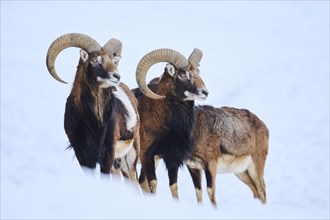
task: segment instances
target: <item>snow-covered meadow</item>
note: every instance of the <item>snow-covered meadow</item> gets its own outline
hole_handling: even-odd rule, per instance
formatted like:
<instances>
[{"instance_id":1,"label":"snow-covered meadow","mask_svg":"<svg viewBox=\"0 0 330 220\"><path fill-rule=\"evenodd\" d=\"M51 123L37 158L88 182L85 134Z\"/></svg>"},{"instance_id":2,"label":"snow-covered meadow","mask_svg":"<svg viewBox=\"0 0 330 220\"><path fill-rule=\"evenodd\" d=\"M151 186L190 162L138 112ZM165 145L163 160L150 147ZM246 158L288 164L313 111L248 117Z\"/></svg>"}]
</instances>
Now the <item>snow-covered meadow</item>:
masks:
<instances>
[{"instance_id":1,"label":"snow-covered meadow","mask_svg":"<svg viewBox=\"0 0 330 220\"><path fill-rule=\"evenodd\" d=\"M121 1L1 1L1 219L170 219L321 219L329 219L329 1ZM264 205L254 199L249 189L232 174L217 175L217 189L218 209L214 209L210 204L204 184L204 205L197 205L193 185L185 166L179 172L179 191L180 201L175 201L171 198L165 168L161 163L157 170L159 182L157 196L145 196L128 184L101 181L98 173L94 179L84 175L72 151L66 149L68 144L63 125L64 104L70 91L79 57L79 48L66 49L58 57L56 67L59 74L70 85L60 84L49 75L45 63L47 49L52 41L59 36L70 32L86 33L103 45L112 37L120 39L123 44L122 58L119 68L123 81L132 88L138 87L135 80L135 68L140 58L149 51L163 47L172 48L188 56L195 47L200 48L204 53L200 68L205 83L210 93L208 98L203 104L218 106L230 106L249 109L261 118L270 129L270 146L265 172L268 203ZM160 75L165 64L159 64L151 70L150 78Z\"/></svg>"}]
</instances>

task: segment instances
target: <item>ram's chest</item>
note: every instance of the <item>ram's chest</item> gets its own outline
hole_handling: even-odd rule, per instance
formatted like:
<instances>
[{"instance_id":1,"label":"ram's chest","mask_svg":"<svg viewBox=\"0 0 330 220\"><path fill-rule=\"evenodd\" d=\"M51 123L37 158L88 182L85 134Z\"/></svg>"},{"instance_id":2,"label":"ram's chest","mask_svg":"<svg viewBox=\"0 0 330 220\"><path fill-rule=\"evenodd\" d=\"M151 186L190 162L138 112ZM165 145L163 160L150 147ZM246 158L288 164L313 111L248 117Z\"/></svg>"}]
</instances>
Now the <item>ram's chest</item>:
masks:
<instances>
[{"instance_id":1,"label":"ram's chest","mask_svg":"<svg viewBox=\"0 0 330 220\"><path fill-rule=\"evenodd\" d=\"M101 103L96 103L94 107L94 111L95 111L97 117L102 124L104 123L104 105Z\"/></svg>"},{"instance_id":2,"label":"ram's chest","mask_svg":"<svg viewBox=\"0 0 330 220\"><path fill-rule=\"evenodd\" d=\"M105 106L105 99L103 95L99 93L95 93L97 94L93 94L94 98L93 111L96 117L100 123L100 124L104 124L104 120Z\"/></svg>"}]
</instances>

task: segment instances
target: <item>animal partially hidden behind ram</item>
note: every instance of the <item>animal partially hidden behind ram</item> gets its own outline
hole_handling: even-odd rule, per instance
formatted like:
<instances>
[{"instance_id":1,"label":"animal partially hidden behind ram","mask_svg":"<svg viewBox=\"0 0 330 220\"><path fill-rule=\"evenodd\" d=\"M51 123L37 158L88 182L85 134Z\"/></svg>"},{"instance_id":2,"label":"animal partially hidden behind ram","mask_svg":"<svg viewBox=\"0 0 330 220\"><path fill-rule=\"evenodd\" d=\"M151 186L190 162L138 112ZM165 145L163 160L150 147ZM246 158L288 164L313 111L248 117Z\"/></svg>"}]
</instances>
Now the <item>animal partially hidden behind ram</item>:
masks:
<instances>
[{"instance_id":1,"label":"animal partially hidden behind ram","mask_svg":"<svg viewBox=\"0 0 330 220\"><path fill-rule=\"evenodd\" d=\"M215 187L216 177L217 173L233 173L252 190L254 197L260 199L262 203L266 203L266 188L263 176L266 158L268 153L268 148L269 132L265 124L255 115L249 111L244 109L238 109L229 107L215 108L211 106L195 106L195 121L193 129L194 143L194 149L192 157L185 162L191 175L194 184L198 203L202 201L201 178L201 170L204 169L206 178L207 190L210 199L213 205L216 206Z\"/></svg>"},{"instance_id":2,"label":"animal partially hidden behind ram","mask_svg":"<svg viewBox=\"0 0 330 220\"><path fill-rule=\"evenodd\" d=\"M115 158L120 158L120 161L126 165L121 170L124 176L137 183L137 178L136 165L138 158L140 148L139 141L139 119L137 107L137 101L134 95L124 83L120 83L120 75L117 67L121 55L122 45L120 41L115 39L111 39L102 47L93 39L87 35L75 33L70 33L58 37L50 46L47 55L47 67L51 75L57 80L65 83L57 74L54 67L56 58L59 53L66 48L71 47L77 47L82 49L80 52L80 58L71 92L67 99L64 118L64 127L70 143L81 166L94 169L99 162L100 170L102 174L109 174L114 163Z\"/></svg>"}]
</instances>

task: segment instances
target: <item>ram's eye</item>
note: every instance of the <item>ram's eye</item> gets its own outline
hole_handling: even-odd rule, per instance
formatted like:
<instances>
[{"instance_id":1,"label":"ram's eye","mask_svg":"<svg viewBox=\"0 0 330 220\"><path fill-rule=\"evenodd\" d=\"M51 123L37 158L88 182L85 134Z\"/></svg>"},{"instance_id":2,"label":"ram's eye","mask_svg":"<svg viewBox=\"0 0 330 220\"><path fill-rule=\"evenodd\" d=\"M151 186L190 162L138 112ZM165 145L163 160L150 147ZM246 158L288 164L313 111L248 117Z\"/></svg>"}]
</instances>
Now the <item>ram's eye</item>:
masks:
<instances>
[{"instance_id":1,"label":"ram's eye","mask_svg":"<svg viewBox=\"0 0 330 220\"><path fill-rule=\"evenodd\" d=\"M92 64L96 65L97 64L101 64L102 62L102 57L100 56L93 58L91 61Z\"/></svg>"},{"instance_id":2,"label":"ram's eye","mask_svg":"<svg viewBox=\"0 0 330 220\"><path fill-rule=\"evenodd\" d=\"M186 72L180 72L178 75L179 78L183 80L187 79L188 77Z\"/></svg>"},{"instance_id":3,"label":"ram's eye","mask_svg":"<svg viewBox=\"0 0 330 220\"><path fill-rule=\"evenodd\" d=\"M89 62L91 62L91 64L95 65L99 63L97 59L95 59L97 58L93 59Z\"/></svg>"}]
</instances>

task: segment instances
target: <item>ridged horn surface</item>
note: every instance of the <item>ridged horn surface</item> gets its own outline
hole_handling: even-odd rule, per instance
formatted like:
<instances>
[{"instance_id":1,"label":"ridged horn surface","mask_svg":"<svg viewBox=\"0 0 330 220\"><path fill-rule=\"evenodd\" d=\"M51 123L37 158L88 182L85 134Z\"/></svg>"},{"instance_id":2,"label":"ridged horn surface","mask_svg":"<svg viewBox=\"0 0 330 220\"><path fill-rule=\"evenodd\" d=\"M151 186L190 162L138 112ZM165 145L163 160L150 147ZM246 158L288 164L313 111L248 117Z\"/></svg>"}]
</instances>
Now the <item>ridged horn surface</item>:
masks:
<instances>
[{"instance_id":1,"label":"ridged horn surface","mask_svg":"<svg viewBox=\"0 0 330 220\"><path fill-rule=\"evenodd\" d=\"M88 52L89 53L101 51L102 47L92 38L87 35L78 33L70 33L61 36L54 40L50 46L48 50L46 59L46 63L48 70L53 77L54 78L59 81L63 83L68 83L64 81L58 76L58 75L55 69L55 64L56 58L60 52L66 48L71 47L77 47L82 49Z\"/></svg>"},{"instance_id":2,"label":"ridged horn surface","mask_svg":"<svg viewBox=\"0 0 330 220\"><path fill-rule=\"evenodd\" d=\"M138 64L136 71L136 77L137 83L141 91L147 96L154 99L162 99L166 96L162 96L155 93L150 90L147 85L146 81L146 77L147 73L151 66L152 66L157 63L162 62L169 62L173 64L176 68L184 68L188 66L188 61L183 55L176 51L171 49L161 48L163 49L158 49L150 52L143 57L141 59L139 63Z\"/></svg>"},{"instance_id":3,"label":"ridged horn surface","mask_svg":"<svg viewBox=\"0 0 330 220\"><path fill-rule=\"evenodd\" d=\"M122 44L120 40L113 38L109 40L103 47L104 49L108 51L111 57L109 58L113 58L115 53L116 56L121 56L122 48ZM119 60L117 63L117 67L119 62Z\"/></svg>"},{"instance_id":4,"label":"ridged horn surface","mask_svg":"<svg viewBox=\"0 0 330 220\"><path fill-rule=\"evenodd\" d=\"M120 40L113 38L112 38L102 47L107 50L111 55L116 54L116 56L121 56L122 48L122 44Z\"/></svg>"},{"instance_id":5,"label":"ridged horn surface","mask_svg":"<svg viewBox=\"0 0 330 220\"><path fill-rule=\"evenodd\" d=\"M193 64L197 66L198 67L203 55L202 51L200 49L196 48L195 48L189 57L188 60L189 61Z\"/></svg>"}]
</instances>

